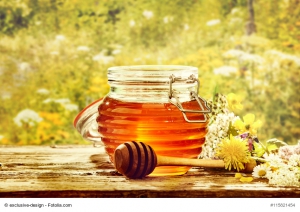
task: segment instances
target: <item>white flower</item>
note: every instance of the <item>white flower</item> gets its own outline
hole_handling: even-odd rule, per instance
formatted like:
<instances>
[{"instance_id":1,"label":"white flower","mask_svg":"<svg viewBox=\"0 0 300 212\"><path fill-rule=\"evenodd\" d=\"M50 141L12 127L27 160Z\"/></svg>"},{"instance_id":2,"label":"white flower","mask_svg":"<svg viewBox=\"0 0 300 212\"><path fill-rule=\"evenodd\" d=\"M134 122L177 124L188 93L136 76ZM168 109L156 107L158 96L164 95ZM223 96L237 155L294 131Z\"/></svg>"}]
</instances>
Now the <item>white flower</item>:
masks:
<instances>
[{"instance_id":1,"label":"white flower","mask_svg":"<svg viewBox=\"0 0 300 212\"><path fill-rule=\"evenodd\" d=\"M223 54L224 57L229 58L238 58L244 54L245 54L245 52L241 50L235 49L231 49L227 51Z\"/></svg>"},{"instance_id":2,"label":"white flower","mask_svg":"<svg viewBox=\"0 0 300 212\"><path fill-rule=\"evenodd\" d=\"M64 35L57 35L55 38L56 41L64 41L66 39Z\"/></svg>"},{"instance_id":3,"label":"white flower","mask_svg":"<svg viewBox=\"0 0 300 212\"><path fill-rule=\"evenodd\" d=\"M288 146L283 146L279 148L278 153L278 154L281 158L285 160L289 160L289 158L293 155L294 149L294 147L292 146L286 145Z\"/></svg>"},{"instance_id":4,"label":"white flower","mask_svg":"<svg viewBox=\"0 0 300 212\"><path fill-rule=\"evenodd\" d=\"M49 98L45 100L44 99L43 103L48 104L46 103L54 102L61 105L63 107L67 110L70 111L78 111L78 105L71 103L70 99L66 98L55 99Z\"/></svg>"},{"instance_id":5,"label":"white flower","mask_svg":"<svg viewBox=\"0 0 300 212\"><path fill-rule=\"evenodd\" d=\"M166 15L163 19L163 21L165 24L169 23L169 17L167 16Z\"/></svg>"},{"instance_id":6,"label":"white flower","mask_svg":"<svg viewBox=\"0 0 300 212\"><path fill-rule=\"evenodd\" d=\"M214 19L212 20L211 20L207 22L206 23L207 26L213 26L221 23L222 22L218 19Z\"/></svg>"},{"instance_id":7,"label":"white flower","mask_svg":"<svg viewBox=\"0 0 300 212\"><path fill-rule=\"evenodd\" d=\"M239 18L234 17L236 18L231 18L229 24L233 25L237 25L243 23L243 19Z\"/></svg>"},{"instance_id":8,"label":"white flower","mask_svg":"<svg viewBox=\"0 0 300 212\"><path fill-rule=\"evenodd\" d=\"M288 54L275 50L270 50L265 52L266 55L269 55L274 58L275 56L275 58L280 60L281 61L285 61L285 60L294 62L297 66L298 67L300 67L300 57L296 56L297 55L292 55Z\"/></svg>"},{"instance_id":9,"label":"white flower","mask_svg":"<svg viewBox=\"0 0 300 212\"><path fill-rule=\"evenodd\" d=\"M47 104L54 101L52 98L48 98L44 100L43 103Z\"/></svg>"},{"instance_id":10,"label":"white flower","mask_svg":"<svg viewBox=\"0 0 300 212\"><path fill-rule=\"evenodd\" d=\"M112 51L113 56L114 55L122 53L121 52L121 50L120 49L116 49Z\"/></svg>"},{"instance_id":11,"label":"white flower","mask_svg":"<svg viewBox=\"0 0 300 212\"><path fill-rule=\"evenodd\" d=\"M288 165L295 167L298 167L296 166L300 167L300 155L296 154L294 154L289 157Z\"/></svg>"},{"instance_id":12,"label":"white flower","mask_svg":"<svg viewBox=\"0 0 300 212\"><path fill-rule=\"evenodd\" d=\"M225 133L223 130L220 130L217 135L219 137L223 137Z\"/></svg>"},{"instance_id":13,"label":"white flower","mask_svg":"<svg viewBox=\"0 0 300 212\"><path fill-rule=\"evenodd\" d=\"M300 180L299 182L300 172L298 168L291 168L291 167L287 165L284 165L280 167L280 168L273 172L271 171L267 173L267 177L269 180L269 184L273 185L282 186L300 186Z\"/></svg>"},{"instance_id":14,"label":"white flower","mask_svg":"<svg viewBox=\"0 0 300 212\"><path fill-rule=\"evenodd\" d=\"M5 93L2 93L1 98L4 99L11 99L11 93L7 92L3 92Z\"/></svg>"},{"instance_id":15,"label":"white flower","mask_svg":"<svg viewBox=\"0 0 300 212\"><path fill-rule=\"evenodd\" d=\"M267 177L267 173L272 170L270 168L270 167L264 164L260 164L262 165L259 165L255 167L254 167L253 171L252 176L256 178L265 178Z\"/></svg>"},{"instance_id":16,"label":"white flower","mask_svg":"<svg viewBox=\"0 0 300 212\"><path fill-rule=\"evenodd\" d=\"M71 102L70 99L66 98L59 98L61 99L57 99L53 100L54 102L62 104L67 104Z\"/></svg>"},{"instance_id":17,"label":"white flower","mask_svg":"<svg viewBox=\"0 0 300 212\"><path fill-rule=\"evenodd\" d=\"M86 46L78 46L77 49L77 51L81 51L86 52L90 51L90 48Z\"/></svg>"},{"instance_id":18,"label":"white flower","mask_svg":"<svg viewBox=\"0 0 300 212\"><path fill-rule=\"evenodd\" d=\"M93 58L94 61L98 61L103 63L106 64L111 63L114 59L114 57L112 56L106 56L102 54L104 53L100 53L100 54L95 55Z\"/></svg>"},{"instance_id":19,"label":"white flower","mask_svg":"<svg viewBox=\"0 0 300 212\"><path fill-rule=\"evenodd\" d=\"M42 89L38 89L37 92L38 93L43 95L47 95L51 92L50 91L44 88L40 88Z\"/></svg>"},{"instance_id":20,"label":"white flower","mask_svg":"<svg viewBox=\"0 0 300 212\"><path fill-rule=\"evenodd\" d=\"M21 111L20 111L14 119L13 119L15 124L21 127L25 122L31 126L33 126L37 123L41 122L44 119L40 117L39 114L34 111L30 109L25 109Z\"/></svg>"},{"instance_id":21,"label":"white flower","mask_svg":"<svg viewBox=\"0 0 300 212\"><path fill-rule=\"evenodd\" d=\"M61 104L67 104L71 102L70 99L66 98L62 98L58 99L47 98L47 99L43 101L43 103L47 103L45 104L52 102L58 103Z\"/></svg>"},{"instance_id":22,"label":"white flower","mask_svg":"<svg viewBox=\"0 0 300 212\"><path fill-rule=\"evenodd\" d=\"M143 11L143 16L147 19L151 19L153 16L153 12L148 10L144 10L146 11Z\"/></svg>"},{"instance_id":23,"label":"white flower","mask_svg":"<svg viewBox=\"0 0 300 212\"><path fill-rule=\"evenodd\" d=\"M79 107L78 109L78 105L73 104L69 103L67 104L62 104L62 105L66 110L71 111L78 111Z\"/></svg>"},{"instance_id":24,"label":"white flower","mask_svg":"<svg viewBox=\"0 0 300 212\"><path fill-rule=\"evenodd\" d=\"M261 57L261 56L254 54L245 53L241 55L240 59L243 61L252 62L252 63L261 64L264 62L264 58Z\"/></svg>"},{"instance_id":25,"label":"white flower","mask_svg":"<svg viewBox=\"0 0 300 212\"><path fill-rule=\"evenodd\" d=\"M229 59L234 58L238 59L242 61L255 63L258 64L263 64L264 60L264 58L259 55L247 53L241 50L233 49L226 51L223 55L224 57L229 58Z\"/></svg>"},{"instance_id":26,"label":"white flower","mask_svg":"<svg viewBox=\"0 0 300 212\"><path fill-rule=\"evenodd\" d=\"M190 28L188 24L184 24L184 30L186 31L190 29L188 28Z\"/></svg>"},{"instance_id":27,"label":"white flower","mask_svg":"<svg viewBox=\"0 0 300 212\"><path fill-rule=\"evenodd\" d=\"M49 53L52 55L56 55L54 56L61 54L57 51L53 51Z\"/></svg>"},{"instance_id":28,"label":"white flower","mask_svg":"<svg viewBox=\"0 0 300 212\"><path fill-rule=\"evenodd\" d=\"M213 70L214 74L218 75L229 76L232 74L236 74L238 73L238 69L236 67L230 66L224 66L217 68Z\"/></svg>"},{"instance_id":29,"label":"white flower","mask_svg":"<svg viewBox=\"0 0 300 212\"><path fill-rule=\"evenodd\" d=\"M174 18L171 16L172 17L168 16L166 16L163 18L163 22L166 24L173 21Z\"/></svg>"},{"instance_id":30,"label":"white flower","mask_svg":"<svg viewBox=\"0 0 300 212\"><path fill-rule=\"evenodd\" d=\"M252 76L246 76L245 78L249 83L251 87L254 86L252 87L257 87L266 85L266 83L264 81L256 79L253 79Z\"/></svg>"},{"instance_id":31,"label":"white flower","mask_svg":"<svg viewBox=\"0 0 300 212\"><path fill-rule=\"evenodd\" d=\"M18 67L19 71L27 71L31 70L30 64L26 62L22 62L18 64Z\"/></svg>"},{"instance_id":32,"label":"white flower","mask_svg":"<svg viewBox=\"0 0 300 212\"><path fill-rule=\"evenodd\" d=\"M238 8L234 8L231 10L231 14L235 14L239 12L241 10Z\"/></svg>"},{"instance_id":33,"label":"white flower","mask_svg":"<svg viewBox=\"0 0 300 212\"><path fill-rule=\"evenodd\" d=\"M134 20L130 20L129 25L130 27L134 27L136 24Z\"/></svg>"},{"instance_id":34,"label":"white flower","mask_svg":"<svg viewBox=\"0 0 300 212\"><path fill-rule=\"evenodd\" d=\"M263 156L266 160L267 161L268 161L270 166L273 167L279 167L283 165L284 163L282 159L281 159L279 155L275 154L272 153L268 155L266 152Z\"/></svg>"},{"instance_id":35,"label":"white flower","mask_svg":"<svg viewBox=\"0 0 300 212\"><path fill-rule=\"evenodd\" d=\"M208 126L208 132L205 138L205 142L203 146L202 147L202 151L200 155L198 156L201 158L205 158L216 159L215 152L214 153L215 148L217 148L219 144L222 140L223 139L228 136L227 134L229 127L230 122L232 122L233 123L235 119L237 119L233 112L224 114L220 113L216 116L216 118L215 122Z\"/></svg>"},{"instance_id":36,"label":"white flower","mask_svg":"<svg viewBox=\"0 0 300 212\"><path fill-rule=\"evenodd\" d=\"M297 142L299 143L295 146L294 147L294 154L296 154L300 155L300 141Z\"/></svg>"}]
</instances>

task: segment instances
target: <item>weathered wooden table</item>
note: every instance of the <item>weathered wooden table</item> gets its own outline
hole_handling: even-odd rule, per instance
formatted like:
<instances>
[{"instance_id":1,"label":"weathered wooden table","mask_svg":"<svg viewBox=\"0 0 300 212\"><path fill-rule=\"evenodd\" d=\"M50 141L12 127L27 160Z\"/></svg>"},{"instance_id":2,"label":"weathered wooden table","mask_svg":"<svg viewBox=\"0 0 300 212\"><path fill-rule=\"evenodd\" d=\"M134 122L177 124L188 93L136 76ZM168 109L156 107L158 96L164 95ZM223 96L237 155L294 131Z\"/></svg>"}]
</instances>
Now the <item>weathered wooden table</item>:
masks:
<instances>
[{"instance_id":1,"label":"weathered wooden table","mask_svg":"<svg viewBox=\"0 0 300 212\"><path fill-rule=\"evenodd\" d=\"M266 180L255 180L250 183L243 183L234 177L235 173L221 170L207 170L200 168L193 168L186 174L182 176L164 177L153 177L149 176L143 179L136 180L128 179L118 174L109 160L102 147L98 148L87 146L58 146L54 147L44 146L28 146L18 147L0 146L0 197L10 198L17 197L58 197L62 198L67 197L181 197L286 197L293 198L300 197L300 188L290 187L273 187L268 185Z\"/></svg>"}]
</instances>

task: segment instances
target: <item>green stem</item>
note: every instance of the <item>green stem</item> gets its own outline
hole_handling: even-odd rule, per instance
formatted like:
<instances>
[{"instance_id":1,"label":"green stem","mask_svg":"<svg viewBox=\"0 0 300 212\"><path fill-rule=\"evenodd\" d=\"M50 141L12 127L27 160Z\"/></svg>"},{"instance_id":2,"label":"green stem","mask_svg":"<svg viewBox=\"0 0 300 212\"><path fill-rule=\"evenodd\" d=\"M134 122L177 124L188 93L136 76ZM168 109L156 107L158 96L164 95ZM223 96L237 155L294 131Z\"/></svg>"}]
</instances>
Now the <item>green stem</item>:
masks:
<instances>
[{"instance_id":1,"label":"green stem","mask_svg":"<svg viewBox=\"0 0 300 212\"><path fill-rule=\"evenodd\" d=\"M259 140L258 140L260 144L263 148L265 151L265 152L269 153L269 152L265 145Z\"/></svg>"},{"instance_id":2,"label":"green stem","mask_svg":"<svg viewBox=\"0 0 300 212\"><path fill-rule=\"evenodd\" d=\"M258 157L256 157L252 156L251 158L255 160L260 162L264 162L264 163L268 161L262 158Z\"/></svg>"}]
</instances>

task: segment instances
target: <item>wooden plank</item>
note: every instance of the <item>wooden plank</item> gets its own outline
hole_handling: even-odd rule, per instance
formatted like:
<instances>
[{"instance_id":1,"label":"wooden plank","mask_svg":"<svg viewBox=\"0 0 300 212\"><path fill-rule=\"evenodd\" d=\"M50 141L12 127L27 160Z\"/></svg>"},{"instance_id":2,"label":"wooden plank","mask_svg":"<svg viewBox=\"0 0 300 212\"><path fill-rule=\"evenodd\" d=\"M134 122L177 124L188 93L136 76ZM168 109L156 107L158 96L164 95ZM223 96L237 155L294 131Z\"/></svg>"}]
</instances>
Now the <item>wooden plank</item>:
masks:
<instances>
[{"instance_id":1,"label":"wooden plank","mask_svg":"<svg viewBox=\"0 0 300 212\"><path fill-rule=\"evenodd\" d=\"M117 173L114 168L105 152L103 147L97 148L90 146L61 146L54 148L47 146L39 146L11 147L5 146L0 148L0 162L2 165L0 172L0 197L107 197L300 197L300 189L293 187L277 187L269 186L265 180L256 180L250 183L243 183L234 177L235 172L228 172L221 170L213 170L197 168L193 168L186 174L182 176L162 177L147 177L143 179L134 180L125 178Z\"/></svg>"}]
</instances>

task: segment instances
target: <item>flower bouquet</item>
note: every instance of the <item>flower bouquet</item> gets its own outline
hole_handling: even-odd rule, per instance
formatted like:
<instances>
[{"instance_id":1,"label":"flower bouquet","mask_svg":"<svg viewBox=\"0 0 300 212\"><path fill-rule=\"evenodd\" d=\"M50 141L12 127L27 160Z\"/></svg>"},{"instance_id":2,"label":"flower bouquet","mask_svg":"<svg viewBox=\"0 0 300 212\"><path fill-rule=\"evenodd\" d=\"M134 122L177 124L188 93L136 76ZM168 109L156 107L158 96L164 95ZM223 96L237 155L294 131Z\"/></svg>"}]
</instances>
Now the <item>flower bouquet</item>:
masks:
<instances>
[{"instance_id":1,"label":"flower bouquet","mask_svg":"<svg viewBox=\"0 0 300 212\"><path fill-rule=\"evenodd\" d=\"M238 95L231 93L226 96L222 94L216 93L211 101L207 101L211 108L210 121L205 143L199 158L222 159L225 164L225 169L237 171L236 177L243 182L248 182L258 178L267 178L270 185L285 186L300 186L300 141L294 146L288 144L275 138L270 139L264 143L259 140L257 135L257 131L262 125L262 121L255 119L255 115L250 113L245 115L242 119L238 116L236 116L234 112L242 109L241 99ZM239 172L248 168L246 164L252 164L252 177L244 177Z\"/></svg>"}]
</instances>

